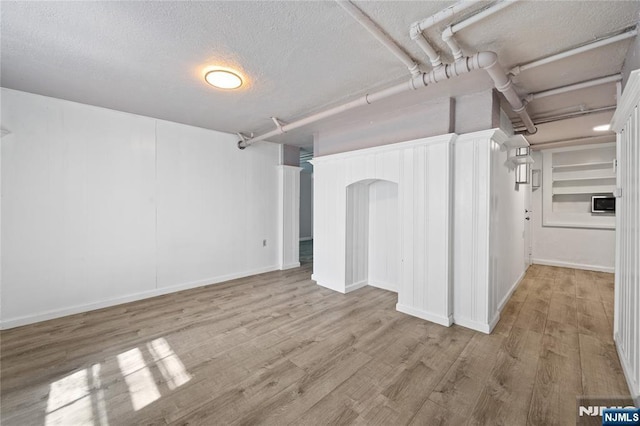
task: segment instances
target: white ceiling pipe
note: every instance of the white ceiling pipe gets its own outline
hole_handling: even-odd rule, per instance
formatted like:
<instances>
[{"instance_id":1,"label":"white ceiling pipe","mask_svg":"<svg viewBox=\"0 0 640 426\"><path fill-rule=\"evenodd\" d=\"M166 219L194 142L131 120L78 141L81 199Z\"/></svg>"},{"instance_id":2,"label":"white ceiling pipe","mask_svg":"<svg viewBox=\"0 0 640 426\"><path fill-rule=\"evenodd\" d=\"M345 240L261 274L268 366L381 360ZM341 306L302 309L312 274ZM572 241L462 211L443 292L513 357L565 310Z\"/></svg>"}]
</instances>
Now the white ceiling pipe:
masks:
<instances>
[{"instance_id":1,"label":"white ceiling pipe","mask_svg":"<svg viewBox=\"0 0 640 426\"><path fill-rule=\"evenodd\" d=\"M473 65L475 70L481 68L487 71L494 82L496 89L502 93L513 109L521 118L529 133L534 134L537 130L526 110L526 106L516 92L512 82L498 63L497 56L494 52L481 52L466 59L467 63L472 58L479 62ZM434 77L441 77L439 71L442 66L439 55L434 57L435 50L430 45L422 33L426 28L451 17L476 3L470 2L462 2L452 6L427 19L413 24L410 30L411 36L428 55L434 67ZM495 4L469 19L457 25L460 30L506 7L514 3L504 1ZM453 66L454 71L456 65L465 61L462 51L453 36L453 30L450 26L450 32L444 39L451 48L455 59ZM450 70L450 65L444 67Z\"/></svg>"},{"instance_id":2,"label":"white ceiling pipe","mask_svg":"<svg viewBox=\"0 0 640 426\"><path fill-rule=\"evenodd\" d=\"M449 26L442 32L442 40L447 44L451 51L456 61L463 57L463 53L459 45L453 36L456 33L486 18L515 3L515 0L504 0L496 3L476 14L454 25Z\"/></svg>"},{"instance_id":3,"label":"white ceiling pipe","mask_svg":"<svg viewBox=\"0 0 640 426\"><path fill-rule=\"evenodd\" d=\"M559 121L580 117L585 115L594 114L615 110L617 106L608 106L596 108L588 110L577 111L553 116L533 117L532 119L535 125L544 124ZM514 131L525 131L526 129L522 123L514 124Z\"/></svg>"},{"instance_id":4,"label":"white ceiling pipe","mask_svg":"<svg viewBox=\"0 0 640 426\"><path fill-rule=\"evenodd\" d=\"M242 149L256 142L262 141L281 134L362 106L368 105L400 93L419 89L438 82L456 77L469 72L482 69L486 70L494 81L498 90L502 92L510 103L515 99L520 102L522 108L520 112L515 109L519 106L515 102L511 104L514 109L520 116L524 123L529 123L527 130L531 133L535 133L536 129L531 121L513 87L510 80L506 75L498 63L497 56L494 52L479 52L454 63L445 65L439 68L412 77L409 81L366 95L347 103L334 107L287 124L283 124L274 130L252 138L242 137L237 146Z\"/></svg>"},{"instance_id":5,"label":"white ceiling pipe","mask_svg":"<svg viewBox=\"0 0 640 426\"><path fill-rule=\"evenodd\" d=\"M420 74L419 65L394 41L374 22L361 10L359 8L349 1L337 0L338 5L342 7L346 11L371 34L400 60L405 64L413 76Z\"/></svg>"},{"instance_id":6,"label":"white ceiling pipe","mask_svg":"<svg viewBox=\"0 0 640 426\"><path fill-rule=\"evenodd\" d=\"M414 36L412 33L412 38L419 46L425 53L428 57L430 61L432 68L435 69L442 67L442 63L440 55L430 44L426 38L422 33L418 33Z\"/></svg>"},{"instance_id":7,"label":"white ceiling pipe","mask_svg":"<svg viewBox=\"0 0 640 426\"><path fill-rule=\"evenodd\" d=\"M294 130L321 120L327 118L340 114L355 108L373 103L375 101L390 97L396 94L426 86L424 82L423 73L413 77L407 82L403 83L369 94L360 97L354 100L320 112L281 126L276 129L258 136L250 138L245 137L240 134L242 140L238 141L238 148L243 149L256 142L262 141L289 131Z\"/></svg>"},{"instance_id":8,"label":"white ceiling pipe","mask_svg":"<svg viewBox=\"0 0 640 426\"><path fill-rule=\"evenodd\" d=\"M560 87L548 90L530 94L525 98L529 102L533 100L556 95L604 84L621 81L623 77L619 74L609 76L570 85Z\"/></svg>"},{"instance_id":9,"label":"white ceiling pipe","mask_svg":"<svg viewBox=\"0 0 640 426\"><path fill-rule=\"evenodd\" d=\"M421 48L429 58L431 65L434 69L442 67L442 62L439 53L436 51L423 34L425 30L446 20L450 19L457 14L471 7L475 6L478 2L476 1L462 1L442 10L435 14L423 20L415 22L410 26L410 36Z\"/></svg>"},{"instance_id":10,"label":"white ceiling pipe","mask_svg":"<svg viewBox=\"0 0 640 426\"><path fill-rule=\"evenodd\" d=\"M501 92L508 102L515 113L518 114L527 130L531 134L535 134L537 130L526 109L525 105L518 94L515 90L512 80L506 74L498 62L497 55L493 52L480 52L484 55L478 57L482 59L481 67L485 69L494 82L496 89Z\"/></svg>"},{"instance_id":11,"label":"white ceiling pipe","mask_svg":"<svg viewBox=\"0 0 640 426\"><path fill-rule=\"evenodd\" d=\"M638 32L636 28L614 36L601 39L595 42L571 49L533 61L513 67L508 73L512 75L517 75L524 71L566 58L575 55L617 42L636 36Z\"/></svg>"},{"instance_id":12,"label":"white ceiling pipe","mask_svg":"<svg viewBox=\"0 0 640 426\"><path fill-rule=\"evenodd\" d=\"M469 8L477 5L480 1L461 1L448 7L425 19L416 22L411 25L411 32L421 33L426 30L442 22L451 18Z\"/></svg>"},{"instance_id":13,"label":"white ceiling pipe","mask_svg":"<svg viewBox=\"0 0 640 426\"><path fill-rule=\"evenodd\" d=\"M454 34L476 23L501 10L514 4L518 0L503 0L493 4L487 8L472 16L458 23L451 26L451 32Z\"/></svg>"},{"instance_id":14,"label":"white ceiling pipe","mask_svg":"<svg viewBox=\"0 0 640 426\"><path fill-rule=\"evenodd\" d=\"M564 147L578 145L598 144L601 143L615 142L615 135L604 135L600 136L585 137L574 139L569 139L553 141L536 143L530 145L531 150L535 151L552 148Z\"/></svg>"}]
</instances>

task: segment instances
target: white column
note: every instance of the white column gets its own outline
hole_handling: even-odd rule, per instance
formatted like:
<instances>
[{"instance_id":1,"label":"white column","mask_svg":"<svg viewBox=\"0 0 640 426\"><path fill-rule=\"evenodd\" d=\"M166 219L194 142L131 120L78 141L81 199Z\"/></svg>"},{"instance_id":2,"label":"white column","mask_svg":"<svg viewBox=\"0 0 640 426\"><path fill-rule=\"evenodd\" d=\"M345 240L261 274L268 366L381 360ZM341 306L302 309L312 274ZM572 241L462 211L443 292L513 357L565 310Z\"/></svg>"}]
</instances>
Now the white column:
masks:
<instances>
[{"instance_id":1,"label":"white column","mask_svg":"<svg viewBox=\"0 0 640 426\"><path fill-rule=\"evenodd\" d=\"M279 205L278 219L279 223L278 242L278 267L282 270L299 267L299 214L300 192L300 167L281 165L278 168L279 194Z\"/></svg>"},{"instance_id":2,"label":"white column","mask_svg":"<svg viewBox=\"0 0 640 426\"><path fill-rule=\"evenodd\" d=\"M454 146L454 156L455 170L453 246L454 246L453 261L455 271L453 283L454 301L454 322L459 325L486 333L490 333L500 317L495 303L496 268L491 265L492 251L492 215L496 214L492 209L492 140L507 138L501 130L489 130L460 135L456 140Z\"/></svg>"},{"instance_id":3,"label":"white column","mask_svg":"<svg viewBox=\"0 0 640 426\"><path fill-rule=\"evenodd\" d=\"M619 358L632 396L636 404L640 404L640 69L631 73L612 121L612 127L618 135L618 154L617 158L618 168L616 195L616 261L615 282L614 337Z\"/></svg>"}]
</instances>

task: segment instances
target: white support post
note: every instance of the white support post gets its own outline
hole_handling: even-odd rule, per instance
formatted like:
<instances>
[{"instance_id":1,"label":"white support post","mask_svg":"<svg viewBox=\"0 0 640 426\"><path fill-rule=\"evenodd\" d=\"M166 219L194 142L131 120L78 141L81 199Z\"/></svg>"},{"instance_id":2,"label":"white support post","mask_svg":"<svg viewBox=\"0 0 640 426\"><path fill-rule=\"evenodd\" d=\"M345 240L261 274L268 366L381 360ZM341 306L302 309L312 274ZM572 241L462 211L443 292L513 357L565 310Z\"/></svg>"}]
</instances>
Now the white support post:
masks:
<instances>
[{"instance_id":1,"label":"white support post","mask_svg":"<svg viewBox=\"0 0 640 426\"><path fill-rule=\"evenodd\" d=\"M299 213L300 191L300 167L281 165L278 168L279 194L279 204L278 219L279 223L278 242L278 265L280 270L294 268L300 266L299 259Z\"/></svg>"}]
</instances>

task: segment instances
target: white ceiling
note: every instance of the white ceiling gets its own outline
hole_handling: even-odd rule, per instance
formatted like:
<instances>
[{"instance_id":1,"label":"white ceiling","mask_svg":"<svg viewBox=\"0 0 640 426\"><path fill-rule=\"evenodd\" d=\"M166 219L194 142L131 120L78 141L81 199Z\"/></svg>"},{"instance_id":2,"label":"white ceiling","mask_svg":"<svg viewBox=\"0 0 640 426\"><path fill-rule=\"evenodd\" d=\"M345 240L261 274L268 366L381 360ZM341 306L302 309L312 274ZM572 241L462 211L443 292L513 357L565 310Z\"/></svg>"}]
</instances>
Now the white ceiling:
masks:
<instances>
[{"instance_id":1,"label":"white ceiling","mask_svg":"<svg viewBox=\"0 0 640 426\"><path fill-rule=\"evenodd\" d=\"M227 132L260 132L272 129L271 115L289 121L382 87L408 79L407 69L336 4L330 1L134 2L53 2L1 1L0 5L1 23L1 86ZM496 50L504 69L572 47L635 24L639 19L640 2L630 1L521 1L459 33L457 38L465 51ZM631 40L627 40L523 73L514 79L521 94L534 92L620 72ZM427 64L426 57L408 37L409 25L442 9L454 2L369 1L355 3L422 64ZM615 104L615 83L578 92L536 100L529 106L533 116L555 111L565 112ZM391 101L392 105L406 105L490 88L492 82L481 72L453 81L448 81ZM219 91L207 85L202 78L207 66L222 65L240 70L248 83L241 91ZM580 120L580 130L575 123L544 125L533 141L559 140L563 134L590 136L593 121L607 123L611 112ZM308 147L313 131L332 124L330 120L286 135L280 141ZM443 26L427 31L427 36L444 52L448 51L438 37ZM484 1L475 10L490 4Z\"/></svg>"}]
</instances>

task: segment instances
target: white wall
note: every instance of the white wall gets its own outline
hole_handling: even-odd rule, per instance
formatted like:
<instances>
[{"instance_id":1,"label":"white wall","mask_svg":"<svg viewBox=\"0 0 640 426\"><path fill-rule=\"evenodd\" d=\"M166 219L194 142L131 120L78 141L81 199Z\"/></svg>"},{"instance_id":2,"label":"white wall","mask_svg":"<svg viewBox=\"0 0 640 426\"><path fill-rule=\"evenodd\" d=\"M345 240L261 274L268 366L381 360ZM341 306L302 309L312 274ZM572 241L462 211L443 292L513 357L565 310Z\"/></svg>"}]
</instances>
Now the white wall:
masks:
<instances>
[{"instance_id":1,"label":"white wall","mask_svg":"<svg viewBox=\"0 0 640 426\"><path fill-rule=\"evenodd\" d=\"M459 134L478 131L499 126L499 100L491 89L485 91L454 98L443 98L418 102L410 106L398 107L392 103L383 101L360 109L351 114L347 114L329 130L322 131L314 136L314 153L316 157L378 146L455 132ZM424 92L420 91L413 92L408 96L426 96L428 89Z\"/></svg>"},{"instance_id":2,"label":"white wall","mask_svg":"<svg viewBox=\"0 0 640 426\"><path fill-rule=\"evenodd\" d=\"M618 133L617 158L618 162L617 187L618 197L616 201L617 214L616 231L617 242L615 288L614 329L614 338L623 370L636 405L640 405L640 133L640 70L631 73L613 120L613 129Z\"/></svg>"},{"instance_id":3,"label":"white wall","mask_svg":"<svg viewBox=\"0 0 640 426\"><path fill-rule=\"evenodd\" d=\"M495 271L496 289L495 299L492 303L495 310L500 311L523 276L526 271L524 231L525 225L525 192L530 190L529 185L515 183L515 169L505 166L508 154L514 155L514 151L502 151L496 142L492 140L491 147L492 175L492 204L494 208L491 215L492 251L492 265L498 270Z\"/></svg>"},{"instance_id":4,"label":"white wall","mask_svg":"<svg viewBox=\"0 0 640 426\"><path fill-rule=\"evenodd\" d=\"M300 202L300 167L287 165L279 165L278 170L278 216L277 220L278 226L278 268L282 270L294 268L300 266L299 259L299 224Z\"/></svg>"},{"instance_id":5,"label":"white wall","mask_svg":"<svg viewBox=\"0 0 640 426\"><path fill-rule=\"evenodd\" d=\"M453 278L454 322L488 334L498 321L501 310L525 272L525 254L523 234L524 228L525 186L516 187L514 171L504 165L509 151L501 151L500 145L508 138L501 130L495 129L461 135L456 140L454 146L454 179Z\"/></svg>"},{"instance_id":6,"label":"white wall","mask_svg":"<svg viewBox=\"0 0 640 426\"><path fill-rule=\"evenodd\" d=\"M2 88L2 126L13 133L2 138L2 289L2 327L9 327L254 273L276 268L277 204L278 192L276 168L279 158L279 147L268 143L255 145L243 151L236 149L236 138L231 135ZM263 238L268 241L267 247L262 246Z\"/></svg>"},{"instance_id":7,"label":"white wall","mask_svg":"<svg viewBox=\"0 0 640 426\"><path fill-rule=\"evenodd\" d=\"M366 284L367 263L359 257L368 247L368 216L362 212L370 210L367 185L374 180L390 181L398 185L398 210L400 227L399 250L402 259L399 273L397 310L444 325L450 325L452 320L452 304L450 290L450 249L451 144L455 135L443 135L434 137L327 156L317 157L313 160L315 184L314 189L314 279L318 284L343 293L354 290ZM351 250L351 244L359 244L364 250Z\"/></svg>"},{"instance_id":8,"label":"white wall","mask_svg":"<svg viewBox=\"0 0 640 426\"><path fill-rule=\"evenodd\" d=\"M300 239L308 240L309 239L313 239L313 171L311 167L303 167L300 174ZM310 166L307 162L307 166Z\"/></svg>"},{"instance_id":9,"label":"white wall","mask_svg":"<svg viewBox=\"0 0 640 426\"><path fill-rule=\"evenodd\" d=\"M542 201L543 187L532 191L532 253L533 263L553 265L574 268L613 272L615 261L615 229L596 229L582 228L548 227L542 226L542 216L543 208ZM531 153L535 162L532 168L543 170L543 155L539 151Z\"/></svg>"},{"instance_id":10,"label":"white wall","mask_svg":"<svg viewBox=\"0 0 640 426\"><path fill-rule=\"evenodd\" d=\"M399 237L400 229L398 211L398 184L386 181L375 181L369 187L369 216L368 227L369 240L368 250L369 254L368 271L368 285L396 292L398 287L400 258L399 251Z\"/></svg>"}]
</instances>

